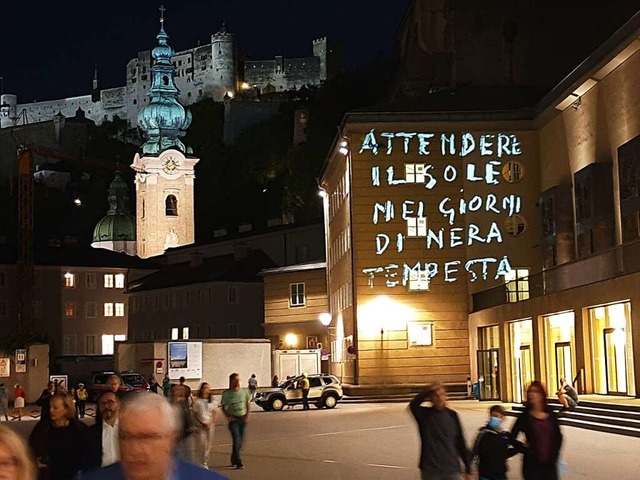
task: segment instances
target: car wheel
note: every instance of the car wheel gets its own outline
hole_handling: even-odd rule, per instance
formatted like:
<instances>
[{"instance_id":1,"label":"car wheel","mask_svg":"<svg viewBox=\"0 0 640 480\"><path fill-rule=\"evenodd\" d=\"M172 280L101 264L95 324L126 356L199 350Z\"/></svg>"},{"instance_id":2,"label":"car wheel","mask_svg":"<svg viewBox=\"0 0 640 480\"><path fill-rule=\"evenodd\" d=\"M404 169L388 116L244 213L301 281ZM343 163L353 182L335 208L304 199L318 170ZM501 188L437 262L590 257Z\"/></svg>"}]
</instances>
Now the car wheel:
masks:
<instances>
[{"instance_id":1,"label":"car wheel","mask_svg":"<svg viewBox=\"0 0 640 480\"><path fill-rule=\"evenodd\" d=\"M335 407L338 401L337 395L333 394L328 394L324 399L324 404L326 408L331 409Z\"/></svg>"},{"instance_id":2,"label":"car wheel","mask_svg":"<svg viewBox=\"0 0 640 480\"><path fill-rule=\"evenodd\" d=\"M269 405L271 410L277 411L281 411L284 407L285 406L285 402L283 398L279 397L275 397L270 401Z\"/></svg>"}]
</instances>

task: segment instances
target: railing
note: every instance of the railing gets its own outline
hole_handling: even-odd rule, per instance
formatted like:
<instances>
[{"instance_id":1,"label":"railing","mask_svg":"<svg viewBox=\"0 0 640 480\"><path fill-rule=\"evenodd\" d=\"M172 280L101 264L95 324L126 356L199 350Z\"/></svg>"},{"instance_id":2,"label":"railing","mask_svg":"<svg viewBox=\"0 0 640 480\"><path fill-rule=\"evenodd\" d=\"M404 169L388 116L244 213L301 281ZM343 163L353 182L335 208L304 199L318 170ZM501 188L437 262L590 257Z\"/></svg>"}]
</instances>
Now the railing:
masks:
<instances>
[{"instance_id":1,"label":"railing","mask_svg":"<svg viewBox=\"0 0 640 480\"><path fill-rule=\"evenodd\" d=\"M640 272L640 240L636 240L594 255L551 268L532 275L528 277L529 287L528 298L534 298L565 290L595 283L628 274ZM473 294L473 312L509 303L509 295L519 295L515 292L509 292L504 284L484 291Z\"/></svg>"}]
</instances>

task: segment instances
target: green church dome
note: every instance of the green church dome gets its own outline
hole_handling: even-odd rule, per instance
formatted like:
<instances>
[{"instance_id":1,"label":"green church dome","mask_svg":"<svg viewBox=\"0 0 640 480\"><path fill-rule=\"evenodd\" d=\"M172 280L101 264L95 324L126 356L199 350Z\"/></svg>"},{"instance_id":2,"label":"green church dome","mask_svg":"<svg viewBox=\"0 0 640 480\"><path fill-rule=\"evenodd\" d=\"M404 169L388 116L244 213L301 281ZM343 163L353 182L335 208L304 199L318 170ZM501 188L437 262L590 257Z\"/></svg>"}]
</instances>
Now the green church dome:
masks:
<instances>
[{"instance_id":1,"label":"green church dome","mask_svg":"<svg viewBox=\"0 0 640 480\"><path fill-rule=\"evenodd\" d=\"M109 194L108 199L110 206L108 213L97 224L94 230L93 238L93 242L126 241L136 241L136 223L135 219L131 214L128 206L129 198L128 188L126 183L119 172L117 172L114 179L110 185L108 192Z\"/></svg>"}]
</instances>

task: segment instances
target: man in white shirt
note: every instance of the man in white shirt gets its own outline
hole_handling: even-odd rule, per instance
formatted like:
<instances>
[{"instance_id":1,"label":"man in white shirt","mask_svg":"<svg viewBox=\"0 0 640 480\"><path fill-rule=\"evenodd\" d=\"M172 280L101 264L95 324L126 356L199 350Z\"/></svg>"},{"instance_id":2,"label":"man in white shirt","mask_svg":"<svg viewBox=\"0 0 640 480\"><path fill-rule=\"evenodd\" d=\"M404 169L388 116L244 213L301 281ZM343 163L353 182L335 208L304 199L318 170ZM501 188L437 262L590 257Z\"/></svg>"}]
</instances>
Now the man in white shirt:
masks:
<instances>
[{"instance_id":1,"label":"man in white shirt","mask_svg":"<svg viewBox=\"0 0 640 480\"><path fill-rule=\"evenodd\" d=\"M101 421L90 427L90 436L92 443L91 447L92 453L92 466L97 467L104 467L119 462L120 456L118 433L119 423L118 419L119 415L120 403L116 394L111 391L106 391L99 399L98 406L101 416Z\"/></svg>"}]
</instances>

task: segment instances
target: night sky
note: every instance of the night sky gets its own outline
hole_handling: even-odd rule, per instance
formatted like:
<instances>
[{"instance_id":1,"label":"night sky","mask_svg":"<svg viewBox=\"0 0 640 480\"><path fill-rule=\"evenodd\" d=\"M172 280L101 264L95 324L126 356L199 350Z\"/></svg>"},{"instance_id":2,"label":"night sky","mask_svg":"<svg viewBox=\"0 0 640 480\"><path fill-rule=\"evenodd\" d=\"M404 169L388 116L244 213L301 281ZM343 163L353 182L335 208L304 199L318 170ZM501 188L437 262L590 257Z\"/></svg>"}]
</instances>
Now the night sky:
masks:
<instances>
[{"instance_id":1,"label":"night sky","mask_svg":"<svg viewBox=\"0 0 640 480\"><path fill-rule=\"evenodd\" d=\"M125 64L140 51L153 48L158 30L158 8L162 2L165 7L166 28L171 46L177 51L208 42L224 20L235 37L239 50L255 59L270 59L277 55L288 57L311 56L312 39L324 36L343 41L346 66L351 69L373 61L381 52L387 54L392 51L395 33L409 0L320 0L313 2L306 0L275 0L269 1L243 0L116 0L97 2L82 0L2 1L0 36L0 76L4 77L4 92L17 94L19 104L90 93L94 64L98 64L100 87L107 88L125 85Z\"/></svg>"}]
</instances>

